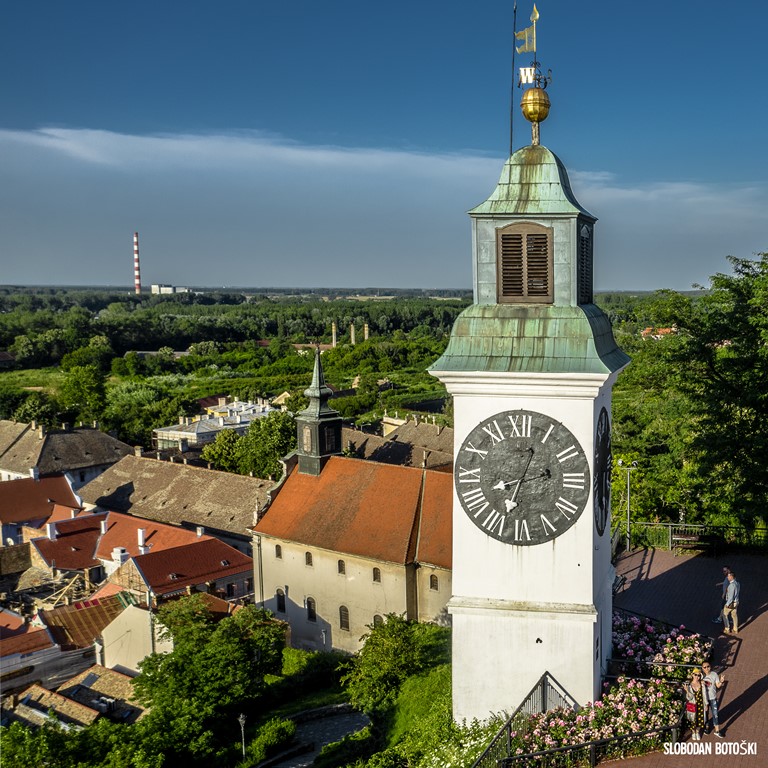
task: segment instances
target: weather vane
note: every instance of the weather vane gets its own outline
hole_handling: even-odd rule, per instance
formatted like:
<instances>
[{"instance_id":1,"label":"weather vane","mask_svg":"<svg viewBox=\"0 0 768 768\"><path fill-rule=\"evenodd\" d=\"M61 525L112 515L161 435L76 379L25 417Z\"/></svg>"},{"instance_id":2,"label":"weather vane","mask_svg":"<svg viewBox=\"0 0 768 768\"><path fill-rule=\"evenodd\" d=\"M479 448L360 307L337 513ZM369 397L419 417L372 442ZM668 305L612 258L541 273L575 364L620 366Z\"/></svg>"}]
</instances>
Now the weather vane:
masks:
<instances>
[{"instance_id":1,"label":"weather vane","mask_svg":"<svg viewBox=\"0 0 768 768\"><path fill-rule=\"evenodd\" d=\"M519 53L533 52L533 60L528 67L519 67L518 86L524 89L520 104L523 115L532 125L532 145L540 145L540 133L539 124L548 117L550 106L550 100L545 90L552 79L551 69L544 75L541 70L541 66L537 58L536 25L539 15L535 3L530 18L531 26L515 33L515 41L521 41L522 45L515 45L515 51Z\"/></svg>"}]
</instances>

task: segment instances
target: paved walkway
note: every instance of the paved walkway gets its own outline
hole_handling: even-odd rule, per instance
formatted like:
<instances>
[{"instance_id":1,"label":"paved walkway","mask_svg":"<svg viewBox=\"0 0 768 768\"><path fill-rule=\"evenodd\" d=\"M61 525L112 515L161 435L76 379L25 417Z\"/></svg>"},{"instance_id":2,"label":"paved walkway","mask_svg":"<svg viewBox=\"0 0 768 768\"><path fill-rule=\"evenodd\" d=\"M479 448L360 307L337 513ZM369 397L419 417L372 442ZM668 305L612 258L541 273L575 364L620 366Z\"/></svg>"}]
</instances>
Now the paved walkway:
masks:
<instances>
[{"instance_id":1,"label":"paved walkway","mask_svg":"<svg viewBox=\"0 0 768 768\"><path fill-rule=\"evenodd\" d=\"M721 740L711 734L702 736L702 744L712 743L712 755L668 755L657 753L622 761L631 768L763 768L768 767L768 558L754 555L736 555L713 558L702 555L675 555L671 552L655 550L638 550L622 556L616 566L617 572L627 577L627 583L615 599L615 605L675 624L716 638L713 654L713 667L726 675L720 701L720 719L727 736ZM714 584L722 580L722 568L725 564L733 570L742 586L739 613L740 629L738 637L721 634L722 625L711 623L719 608L721 589ZM716 755L717 742L756 744L757 755Z\"/></svg>"},{"instance_id":2,"label":"paved walkway","mask_svg":"<svg viewBox=\"0 0 768 768\"><path fill-rule=\"evenodd\" d=\"M367 716L357 711L310 720L297 725L295 740L302 744L314 744L313 750L276 763L272 768L304 768L312 766L314 759L320 752L323 746L340 740L346 735L357 732L366 726L370 722Z\"/></svg>"}]
</instances>

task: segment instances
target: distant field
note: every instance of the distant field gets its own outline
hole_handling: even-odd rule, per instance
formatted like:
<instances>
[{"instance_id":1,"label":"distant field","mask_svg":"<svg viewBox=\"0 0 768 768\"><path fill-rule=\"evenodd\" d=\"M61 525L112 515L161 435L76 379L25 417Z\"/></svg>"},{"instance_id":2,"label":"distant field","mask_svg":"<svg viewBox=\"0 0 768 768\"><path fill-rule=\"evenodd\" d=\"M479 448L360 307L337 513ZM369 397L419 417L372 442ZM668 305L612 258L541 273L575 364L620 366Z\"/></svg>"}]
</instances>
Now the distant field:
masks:
<instances>
[{"instance_id":1,"label":"distant field","mask_svg":"<svg viewBox=\"0 0 768 768\"><path fill-rule=\"evenodd\" d=\"M15 371L4 371L0 372L0 386L11 386L18 387L30 390L55 390L60 384L64 376L60 369L56 367L48 367L50 368L32 369L27 369Z\"/></svg>"}]
</instances>

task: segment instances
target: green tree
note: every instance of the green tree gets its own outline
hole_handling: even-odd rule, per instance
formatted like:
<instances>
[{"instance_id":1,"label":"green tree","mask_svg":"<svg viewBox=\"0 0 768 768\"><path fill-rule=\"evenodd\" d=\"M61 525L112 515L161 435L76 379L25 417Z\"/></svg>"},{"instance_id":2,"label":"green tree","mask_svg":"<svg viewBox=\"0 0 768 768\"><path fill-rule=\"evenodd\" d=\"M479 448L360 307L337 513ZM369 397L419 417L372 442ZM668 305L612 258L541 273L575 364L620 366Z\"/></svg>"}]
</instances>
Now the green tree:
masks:
<instances>
[{"instance_id":1,"label":"green tree","mask_svg":"<svg viewBox=\"0 0 768 768\"><path fill-rule=\"evenodd\" d=\"M89 421L100 418L105 404L105 376L96 365L87 365L85 366L73 366L68 372L60 387L59 398L62 408L69 413L77 420Z\"/></svg>"},{"instance_id":2,"label":"green tree","mask_svg":"<svg viewBox=\"0 0 768 768\"><path fill-rule=\"evenodd\" d=\"M296 447L296 429L293 416L289 412L276 411L253 421L245 434L237 444L238 470L240 474L252 474L257 477L267 478L271 475L279 476L281 472L280 460Z\"/></svg>"},{"instance_id":3,"label":"green tree","mask_svg":"<svg viewBox=\"0 0 768 768\"><path fill-rule=\"evenodd\" d=\"M755 260L730 258L732 274L714 274L708 293L696 300L669 293L660 309L663 318L677 329L679 344L670 348L668 360L675 373L676 381L691 403L692 434L690 444L697 482L691 492L711 522L737 522L751 527L766 524L765 502L768 495L768 466L764 459L768 451L768 332L768 253L763 253Z\"/></svg>"},{"instance_id":4,"label":"green tree","mask_svg":"<svg viewBox=\"0 0 768 768\"><path fill-rule=\"evenodd\" d=\"M448 630L437 626L409 621L395 614L388 614L383 623L377 626L369 626L370 632L363 637L364 643L363 647L350 663L349 670L342 679L351 702L357 707L370 714L380 714L394 703L401 686L407 678L435 665L449 661L448 643L450 634Z\"/></svg>"},{"instance_id":5,"label":"green tree","mask_svg":"<svg viewBox=\"0 0 768 768\"><path fill-rule=\"evenodd\" d=\"M264 675L280 673L286 628L268 612L248 605L216 622L201 595L193 595L165 604L158 612L158 619L173 642L173 651L167 654L151 654L140 664L140 674L135 680L135 690L140 700L152 708L141 724L155 742L155 749L169 755L193 757L197 760L210 760L216 749L215 731L223 719L231 718L236 710L256 700L264 690Z\"/></svg>"}]
</instances>

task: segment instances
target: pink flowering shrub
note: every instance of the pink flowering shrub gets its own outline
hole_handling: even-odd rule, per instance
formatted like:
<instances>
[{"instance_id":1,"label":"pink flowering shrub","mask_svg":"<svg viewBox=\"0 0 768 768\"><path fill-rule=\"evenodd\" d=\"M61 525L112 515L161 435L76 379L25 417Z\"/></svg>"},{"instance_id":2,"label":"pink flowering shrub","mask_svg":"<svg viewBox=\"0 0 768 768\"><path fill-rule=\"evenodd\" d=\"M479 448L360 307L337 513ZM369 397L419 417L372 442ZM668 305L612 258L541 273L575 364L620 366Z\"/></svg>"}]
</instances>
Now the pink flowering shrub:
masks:
<instances>
[{"instance_id":1,"label":"pink flowering shrub","mask_svg":"<svg viewBox=\"0 0 768 768\"><path fill-rule=\"evenodd\" d=\"M612 688L608 689L601 700L587 704L579 710L559 709L528 717L520 729L512 732L512 754L524 754L580 744L635 733L641 733L674 725L679 721L681 710L681 694L678 688L660 679L641 681L621 676ZM668 735L646 737L632 742L621 742L606 746L602 752L602 757L644 753L658 747L662 740L670 740Z\"/></svg>"},{"instance_id":2,"label":"pink flowering shrub","mask_svg":"<svg viewBox=\"0 0 768 768\"><path fill-rule=\"evenodd\" d=\"M613 658L649 662L658 662L658 665L627 665L624 670L638 676L654 676L669 679L686 680L690 670L685 667L673 667L666 664L697 665L711 655L712 641L697 634L684 634L685 627L667 629L651 620L636 616L613 613Z\"/></svg>"}]
</instances>

